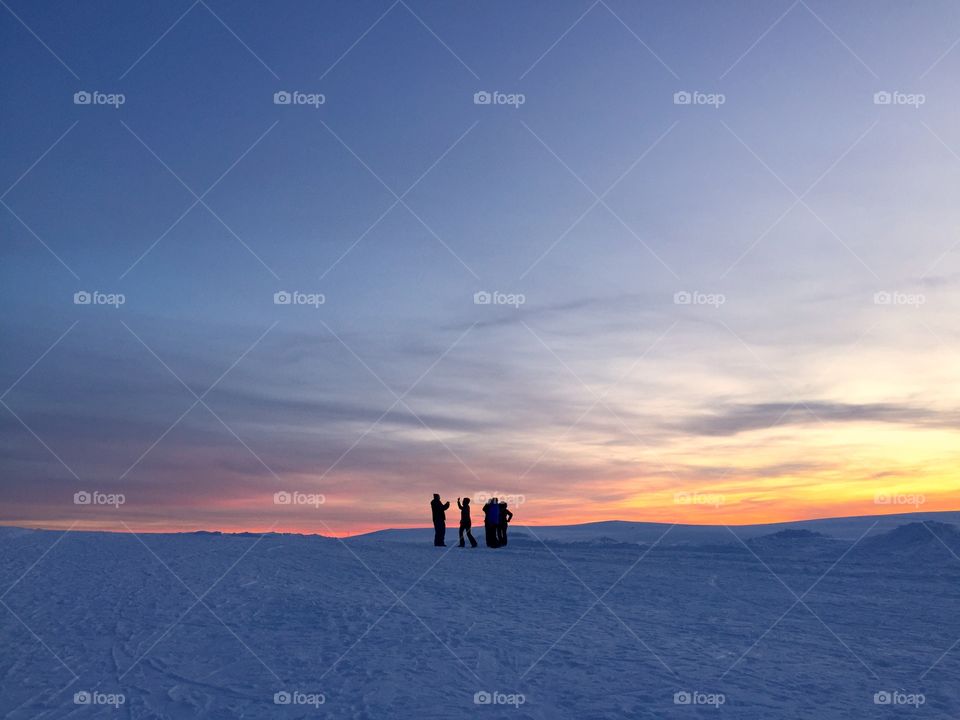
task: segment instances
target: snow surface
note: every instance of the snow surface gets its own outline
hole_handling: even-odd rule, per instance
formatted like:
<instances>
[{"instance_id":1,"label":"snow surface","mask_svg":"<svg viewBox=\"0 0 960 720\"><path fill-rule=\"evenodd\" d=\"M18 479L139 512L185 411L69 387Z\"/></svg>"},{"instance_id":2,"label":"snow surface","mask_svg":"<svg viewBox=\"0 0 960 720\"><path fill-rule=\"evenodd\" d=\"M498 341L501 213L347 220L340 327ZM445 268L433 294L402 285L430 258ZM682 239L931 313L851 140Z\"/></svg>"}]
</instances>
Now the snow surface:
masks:
<instances>
[{"instance_id":1,"label":"snow surface","mask_svg":"<svg viewBox=\"0 0 960 720\"><path fill-rule=\"evenodd\" d=\"M12 718L457 718L801 718L960 717L960 537L954 512L914 516L844 519L730 530L661 525L650 540L651 524L603 523L565 528L513 528L508 549L433 548L431 530L389 531L341 541L317 536L52 532L0 528L0 716ZM315 704L275 704L275 694L285 692ZM699 693L695 699L715 704L675 704L675 693ZM513 704L475 704L478 691ZM95 692L95 704L76 704L74 694ZM875 694L880 698L921 705L876 705Z\"/></svg>"}]
</instances>

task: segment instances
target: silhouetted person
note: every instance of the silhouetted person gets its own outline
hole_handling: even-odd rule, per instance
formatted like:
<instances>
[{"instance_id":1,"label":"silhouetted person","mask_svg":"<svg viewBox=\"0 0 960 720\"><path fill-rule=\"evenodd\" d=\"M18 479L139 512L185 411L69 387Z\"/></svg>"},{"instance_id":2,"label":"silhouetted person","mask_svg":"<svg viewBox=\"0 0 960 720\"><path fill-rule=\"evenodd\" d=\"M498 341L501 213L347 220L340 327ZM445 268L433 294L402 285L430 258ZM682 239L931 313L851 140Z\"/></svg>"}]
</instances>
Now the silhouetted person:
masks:
<instances>
[{"instance_id":1,"label":"silhouetted person","mask_svg":"<svg viewBox=\"0 0 960 720\"><path fill-rule=\"evenodd\" d=\"M445 547L445 510L449 508L449 502L442 503L439 494L434 494L431 502L432 516L435 532L434 546Z\"/></svg>"},{"instance_id":2,"label":"silhouetted person","mask_svg":"<svg viewBox=\"0 0 960 720\"><path fill-rule=\"evenodd\" d=\"M496 498L491 498L483 507L485 515L485 540L487 547L494 548L498 547L497 540L499 517L499 506Z\"/></svg>"},{"instance_id":3,"label":"silhouetted person","mask_svg":"<svg viewBox=\"0 0 960 720\"><path fill-rule=\"evenodd\" d=\"M470 531L472 527L470 509L470 498L464 498L462 505L459 497L456 504L461 511L461 515L459 529L459 547L465 547L464 538L464 532L471 543L471 547L476 548L478 543Z\"/></svg>"},{"instance_id":4,"label":"silhouetted person","mask_svg":"<svg viewBox=\"0 0 960 720\"><path fill-rule=\"evenodd\" d=\"M499 520L497 528L497 543L498 547L507 546L507 529L509 521L513 519L513 513L507 509L508 502L499 502Z\"/></svg>"}]
</instances>

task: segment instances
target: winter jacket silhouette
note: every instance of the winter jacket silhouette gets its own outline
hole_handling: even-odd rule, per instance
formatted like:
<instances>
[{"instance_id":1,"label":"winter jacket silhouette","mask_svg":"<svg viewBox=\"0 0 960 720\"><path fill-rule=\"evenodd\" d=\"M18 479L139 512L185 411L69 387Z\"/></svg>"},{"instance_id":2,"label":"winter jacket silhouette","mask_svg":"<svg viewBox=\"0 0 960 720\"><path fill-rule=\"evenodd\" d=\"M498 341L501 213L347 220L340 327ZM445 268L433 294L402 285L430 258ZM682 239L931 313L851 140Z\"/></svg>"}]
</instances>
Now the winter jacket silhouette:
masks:
<instances>
[{"instance_id":1,"label":"winter jacket silhouette","mask_svg":"<svg viewBox=\"0 0 960 720\"><path fill-rule=\"evenodd\" d=\"M507 502L499 502L499 521L497 527L497 547L507 546L507 531L508 523L513 519L513 513L507 509Z\"/></svg>"},{"instance_id":2,"label":"winter jacket silhouette","mask_svg":"<svg viewBox=\"0 0 960 720\"><path fill-rule=\"evenodd\" d=\"M484 524L485 528L485 540L487 547L493 548L498 547L498 541L499 507L497 498L491 498L488 502L484 504L483 509L485 516Z\"/></svg>"},{"instance_id":3,"label":"winter jacket silhouette","mask_svg":"<svg viewBox=\"0 0 960 720\"><path fill-rule=\"evenodd\" d=\"M440 501L440 494L434 494L431 503L432 516L435 533L434 545L440 547L445 547L445 512L449 507L449 502L444 503Z\"/></svg>"},{"instance_id":4,"label":"winter jacket silhouette","mask_svg":"<svg viewBox=\"0 0 960 720\"><path fill-rule=\"evenodd\" d=\"M471 529L470 498L464 498L462 504L459 497L456 504L461 511L461 515L459 529L459 547L465 547L464 538L464 532L471 543L471 547L477 547L477 542L472 534Z\"/></svg>"}]
</instances>

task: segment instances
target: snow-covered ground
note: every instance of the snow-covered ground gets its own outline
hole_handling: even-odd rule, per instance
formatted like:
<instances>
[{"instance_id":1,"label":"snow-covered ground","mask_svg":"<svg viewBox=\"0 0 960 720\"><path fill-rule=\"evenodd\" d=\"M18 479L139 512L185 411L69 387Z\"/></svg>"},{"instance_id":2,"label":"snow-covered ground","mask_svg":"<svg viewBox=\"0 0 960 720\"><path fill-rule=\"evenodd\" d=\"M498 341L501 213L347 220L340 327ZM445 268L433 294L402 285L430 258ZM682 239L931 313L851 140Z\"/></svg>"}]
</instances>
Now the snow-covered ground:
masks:
<instances>
[{"instance_id":1,"label":"snow-covered ground","mask_svg":"<svg viewBox=\"0 0 960 720\"><path fill-rule=\"evenodd\" d=\"M953 513L886 519L860 540L877 518L790 524L763 532L711 530L699 545L697 528L656 526L663 541L643 540L650 524L514 530L507 549L433 548L431 530L383 532L344 541L319 537L274 535L67 533L0 528L0 715L12 718L395 718L683 718L706 717L772 718L960 717L960 538Z\"/></svg>"}]
</instances>

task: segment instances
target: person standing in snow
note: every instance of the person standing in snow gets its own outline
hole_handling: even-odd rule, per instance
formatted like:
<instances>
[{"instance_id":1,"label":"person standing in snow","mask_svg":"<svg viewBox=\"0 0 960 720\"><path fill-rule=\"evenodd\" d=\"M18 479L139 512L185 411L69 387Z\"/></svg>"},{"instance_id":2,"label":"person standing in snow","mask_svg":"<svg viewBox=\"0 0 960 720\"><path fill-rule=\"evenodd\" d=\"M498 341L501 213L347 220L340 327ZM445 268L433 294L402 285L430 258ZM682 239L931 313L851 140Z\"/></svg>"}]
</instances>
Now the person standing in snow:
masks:
<instances>
[{"instance_id":1,"label":"person standing in snow","mask_svg":"<svg viewBox=\"0 0 960 720\"><path fill-rule=\"evenodd\" d=\"M449 508L450 502L442 503L439 494L434 494L431 503L432 516L435 532L434 545L438 547L445 547L445 510Z\"/></svg>"},{"instance_id":2,"label":"person standing in snow","mask_svg":"<svg viewBox=\"0 0 960 720\"><path fill-rule=\"evenodd\" d=\"M507 529L509 521L513 519L513 513L507 509L508 502L499 502L499 519L497 531L497 543L499 548L507 545Z\"/></svg>"},{"instance_id":3,"label":"person standing in snow","mask_svg":"<svg viewBox=\"0 0 960 720\"><path fill-rule=\"evenodd\" d=\"M483 507L485 515L485 539L487 547L493 548L497 547L497 530L499 522L499 507L497 498L493 497Z\"/></svg>"},{"instance_id":4,"label":"person standing in snow","mask_svg":"<svg viewBox=\"0 0 960 720\"><path fill-rule=\"evenodd\" d=\"M464 498L462 505L459 497L456 504L461 511L461 516L459 528L459 547L465 547L464 538L465 531L472 548L477 547L477 542L471 532L472 527L470 510L470 498Z\"/></svg>"}]
</instances>

